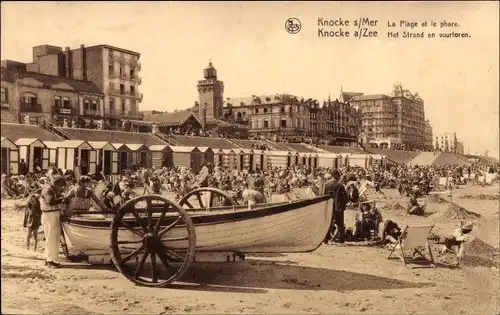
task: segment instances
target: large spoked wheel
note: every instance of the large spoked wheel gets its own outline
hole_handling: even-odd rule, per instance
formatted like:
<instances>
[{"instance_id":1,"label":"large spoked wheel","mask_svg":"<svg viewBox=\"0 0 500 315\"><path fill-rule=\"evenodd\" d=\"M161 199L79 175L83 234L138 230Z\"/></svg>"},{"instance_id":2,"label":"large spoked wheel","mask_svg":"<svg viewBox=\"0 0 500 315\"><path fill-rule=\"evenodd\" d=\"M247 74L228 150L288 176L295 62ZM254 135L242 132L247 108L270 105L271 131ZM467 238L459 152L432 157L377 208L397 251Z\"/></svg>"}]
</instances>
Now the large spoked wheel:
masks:
<instances>
[{"instance_id":1,"label":"large spoked wheel","mask_svg":"<svg viewBox=\"0 0 500 315\"><path fill-rule=\"evenodd\" d=\"M209 210L213 207L222 206L235 206L239 203L231 196L227 193L221 190L215 188L209 187L203 187L194 190L188 193L179 200L179 204L183 207L189 209L194 209L196 208Z\"/></svg>"},{"instance_id":2,"label":"large spoked wheel","mask_svg":"<svg viewBox=\"0 0 500 315\"><path fill-rule=\"evenodd\" d=\"M153 287L163 287L179 279L187 270L194 259L196 242L195 228L187 212L179 204L159 195L145 195L130 200L119 209L111 224L110 251L112 260L118 270L127 278L138 285Z\"/></svg>"}]
</instances>

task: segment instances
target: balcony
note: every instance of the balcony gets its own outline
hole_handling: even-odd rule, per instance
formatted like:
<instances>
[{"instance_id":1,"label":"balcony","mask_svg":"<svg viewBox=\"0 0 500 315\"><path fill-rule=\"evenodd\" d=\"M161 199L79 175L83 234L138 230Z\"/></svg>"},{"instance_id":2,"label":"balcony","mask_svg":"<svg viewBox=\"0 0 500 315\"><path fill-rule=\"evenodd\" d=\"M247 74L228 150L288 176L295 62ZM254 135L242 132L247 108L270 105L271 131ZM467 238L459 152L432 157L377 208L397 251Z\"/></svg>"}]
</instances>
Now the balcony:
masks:
<instances>
[{"instance_id":1,"label":"balcony","mask_svg":"<svg viewBox=\"0 0 500 315\"><path fill-rule=\"evenodd\" d=\"M1 103L1 107L4 108L9 108L10 107L10 103L9 105L8 101L5 101Z\"/></svg>"},{"instance_id":2,"label":"balcony","mask_svg":"<svg viewBox=\"0 0 500 315\"><path fill-rule=\"evenodd\" d=\"M111 117L114 118L120 118L133 119L142 118L142 116L141 114L134 111L127 111L111 110L109 109L105 111L105 116ZM100 111L99 114L100 116Z\"/></svg>"},{"instance_id":3,"label":"balcony","mask_svg":"<svg viewBox=\"0 0 500 315\"><path fill-rule=\"evenodd\" d=\"M30 103L21 102L20 105L20 111L23 112L33 112L38 113L42 112L42 104Z\"/></svg>"},{"instance_id":4,"label":"balcony","mask_svg":"<svg viewBox=\"0 0 500 315\"><path fill-rule=\"evenodd\" d=\"M69 107L60 107L52 106L51 108L52 114L61 115L74 115L75 113L74 109L73 109Z\"/></svg>"},{"instance_id":5,"label":"balcony","mask_svg":"<svg viewBox=\"0 0 500 315\"><path fill-rule=\"evenodd\" d=\"M101 116L101 111L99 110L84 109L84 116L92 116L97 117Z\"/></svg>"}]
</instances>

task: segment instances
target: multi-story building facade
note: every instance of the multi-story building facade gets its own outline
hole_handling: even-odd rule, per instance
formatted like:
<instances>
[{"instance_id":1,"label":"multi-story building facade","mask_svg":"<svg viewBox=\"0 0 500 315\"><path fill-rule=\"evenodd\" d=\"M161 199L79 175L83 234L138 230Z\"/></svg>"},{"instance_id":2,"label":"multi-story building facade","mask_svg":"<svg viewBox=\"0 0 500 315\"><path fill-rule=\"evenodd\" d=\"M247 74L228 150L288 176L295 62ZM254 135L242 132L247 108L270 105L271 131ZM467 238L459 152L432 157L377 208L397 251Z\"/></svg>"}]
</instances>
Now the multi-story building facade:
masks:
<instances>
[{"instance_id":1,"label":"multi-story building facade","mask_svg":"<svg viewBox=\"0 0 500 315\"><path fill-rule=\"evenodd\" d=\"M138 107L143 97L139 90L139 86L142 82L139 73L141 69L140 54L135 52L107 45L100 45L88 47L81 45L77 50L66 47L64 51L61 47L46 45L42 45L33 48L33 62L25 64L25 70L54 77L58 76L79 81L91 81L104 95L104 104L96 111L88 112L90 118L102 118L112 126L119 125L122 119L140 119Z\"/></svg>"},{"instance_id":2,"label":"multi-story building facade","mask_svg":"<svg viewBox=\"0 0 500 315\"><path fill-rule=\"evenodd\" d=\"M433 142L433 131L432 126L429 120L427 119L425 122L425 149L428 150L432 151L434 147Z\"/></svg>"},{"instance_id":3,"label":"multi-story building facade","mask_svg":"<svg viewBox=\"0 0 500 315\"><path fill-rule=\"evenodd\" d=\"M229 112L233 115L235 122L246 123L249 127L249 133L252 135L260 134L265 135L289 136L304 135L311 131L310 119L311 117L311 107L320 105L317 101L311 99L305 100L289 94L278 94L274 95L253 95L249 97L233 98L227 98L223 104L225 112Z\"/></svg>"},{"instance_id":4,"label":"multi-story building facade","mask_svg":"<svg viewBox=\"0 0 500 315\"><path fill-rule=\"evenodd\" d=\"M457 138L456 133L448 133L450 132L441 134L435 136L434 147L437 150L439 150L443 152L458 153L464 154L463 153L463 143L459 142Z\"/></svg>"},{"instance_id":5,"label":"multi-story building facade","mask_svg":"<svg viewBox=\"0 0 500 315\"><path fill-rule=\"evenodd\" d=\"M344 142L356 143L360 132L360 127L361 119L360 112L354 107L338 100L332 101L329 96L328 101L324 101L323 106L321 110L324 121L324 129L323 138L332 139L339 143L346 143Z\"/></svg>"},{"instance_id":6,"label":"multi-story building facade","mask_svg":"<svg viewBox=\"0 0 500 315\"><path fill-rule=\"evenodd\" d=\"M103 108L104 96L98 87L92 82L70 79L63 77L25 71L23 64L16 62L2 61L1 74L1 91L2 121L7 121L12 120L18 122L25 122L28 120L33 124L39 123L42 118L52 120L56 117L62 119L67 118L68 122L76 119L76 117L84 117L99 111ZM5 116L12 119L4 119Z\"/></svg>"},{"instance_id":7,"label":"multi-story building facade","mask_svg":"<svg viewBox=\"0 0 500 315\"><path fill-rule=\"evenodd\" d=\"M362 132L370 139L369 142L373 145L383 148L394 149L405 149L409 150L425 148L425 122L424 103L417 93L413 94L408 89L403 89L401 85L394 85L392 95L376 94L378 95L354 95L348 100L350 104L361 111L361 124Z\"/></svg>"}]
</instances>

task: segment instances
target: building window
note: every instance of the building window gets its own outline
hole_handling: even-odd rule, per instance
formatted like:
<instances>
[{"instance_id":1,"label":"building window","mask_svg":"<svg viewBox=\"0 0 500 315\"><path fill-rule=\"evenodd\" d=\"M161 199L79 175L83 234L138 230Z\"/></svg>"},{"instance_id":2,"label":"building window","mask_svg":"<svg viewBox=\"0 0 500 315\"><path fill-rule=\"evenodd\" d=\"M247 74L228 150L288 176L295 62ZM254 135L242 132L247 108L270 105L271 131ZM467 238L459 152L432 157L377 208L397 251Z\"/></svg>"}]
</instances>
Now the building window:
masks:
<instances>
[{"instance_id":1,"label":"building window","mask_svg":"<svg viewBox=\"0 0 500 315\"><path fill-rule=\"evenodd\" d=\"M130 69L129 74L130 74L130 78L133 79L135 79L135 70L134 69Z\"/></svg>"},{"instance_id":2,"label":"building window","mask_svg":"<svg viewBox=\"0 0 500 315\"><path fill-rule=\"evenodd\" d=\"M26 105L32 106L36 106L37 104L37 97L35 94L31 93L27 93L22 96L23 103Z\"/></svg>"},{"instance_id":3,"label":"building window","mask_svg":"<svg viewBox=\"0 0 500 315\"><path fill-rule=\"evenodd\" d=\"M287 120L286 119L282 119L281 122L281 126L282 128L286 128L287 126Z\"/></svg>"},{"instance_id":4,"label":"building window","mask_svg":"<svg viewBox=\"0 0 500 315\"><path fill-rule=\"evenodd\" d=\"M98 105L96 100L94 100L92 101L92 105L91 109L94 111L97 111L98 109Z\"/></svg>"},{"instance_id":5,"label":"building window","mask_svg":"<svg viewBox=\"0 0 500 315\"><path fill-rule=\"evenodd\" d=\"M120 71L119 69L120 74L120 78L121 77L125 76L125 71L123 66L120 66Z\"/></svg>"},{"instance_id":6,"label":"building window","mask_svg":"<svg viewBox=\"0 0 500 315\"><path fill-rule=\"evenodd\" d=\"M255 108L255 114L258 114L259 113L259 109L257 108Z\"/></svg>"},{"instance_id":7,"label":"building window","mask_svg":"<svg viewBox=\"0 0 500 315\"><path fill-rule=\"evenodd\" d=\"M266 113L268 112L268 108L264 108L263 110L265 114Z\"/></svg>"},{"instance_id":8,"label":"building window","mask_svg":"<svg viewBox=\"0 0 500 315\"><path fill-rule=\"evenodd\" d=\"M64 97L63 100L63 107L65 108L69 108L70 106L70 99L68 97Z\"/></svg>"},{"instance_id":9,"label":"building window","mask_svg":"<svg viewBox=\"0 0 500 315\"><path fill-rule=\"evenodd\" d=\"M264 120L264 128L267 128L265 129L269 128L269 121L268 120Z\"/></svg>"},{"instance_id":10,"label":"building window","mask_svg":"<svg viewBox=\"0 0 500 315\"><path fill-rule=\"evenodd\" d=\"M123 98L121 101L121 109L122 113L125 113L125 109L126 109L125 105L125 101Z\"/></svg>"},{"instance_id":11,"label":"building window","mask_svg":"<svg viewBox=\"0 0 500 315\"><path fill-rule=\"evenodd\" d=\"M113 58L114 56L114 52L112 50L108 50L108 56L109 58Z\"/></svg>"},{"instance_id":12,"label":"building window","mask_svg":"<svg viewBox=\"0 0 500 315\"><path fill-rule=\"evenodd\" d=\"M84 110L90 110L90 101L88 100L84 100Z\"/></svg>"},{"instance_id":13,"label":"building window","mask_svg":"<svg viewBox=\"0 0 500 315\"><path fill-rule=\"evenodd\" d=\"M135 94L135 87L131 85L130 88L130 93L133 97Z\"/></svg>"},{"instance_id":14,"label":"building window","mask_svg":"<svg viewBox=\"0 0 500 315\"><path fill-rule=\"evenodd\" d=\"M109 85L109 90L112 91L116 88L115 87L114 82L110 82Z\"/></svg>"},{"instance_id":15,"label":"building window","mask_svg":"<svg viewBox=\"0 0 500 315\"><path fill-rule=\"evenodd\" d=\"M290 106L289 108L289 112L292 113L293 111L293 106Z\"/></svg>"},{"instance_id":16,"label":"building window","mask_svg":"<svg viewBox=\"0 0 500 315\"><path fill-rule=\"evenodd\" d=\"M109 101L109 109L112 113L115 109L115 106L114 101L115 100L111 99Z\"/></svg>"},{"instance_id":17,"label":"building window","mask_svg":"<svg viewBox=\"0 0 500 315\"><path fill-rule=\"evenodd\" d=\"M124 84L120 84L120 94L124 94L125 90L125 85Z\"/></svg>"},{"instance_id":18,"label":"building window","mask_svg":"<svg viewBox=\"0 0 500 315\"><path fill-rule=\"evenodd\" d=\"M285 113L285 107L283 106L281 106L280 111L281 113Z\"/></svg>"},{"instance_id":19,"label":"building window","mask_svg":"<svg viewBox=\"0 0 500 315\"><path fill-rule=\"evenodd\" d=\"M61 107L61 97L59 96L55 96L54 101L54 106L57 107Z\"/></svg>"},{"instance_id":20,"label":"building window","mask_svg":"<svg viewBox=\"0 0 500 315\"><path fill-rule=\"evenodd\" d=\"M1 88L1 103L3 104L8 103L8 92L6 88Z\"/></svg>"},{"instance_id":21,"label":"building window","mask_svg":"<svg viewBox=\"0 0 500 315\"><path fill-rule=\"evenodd\" d=\"M114 64L112 63L110 63L108 67L109 75L114 75Z\"/></svg>"}]
</instances>

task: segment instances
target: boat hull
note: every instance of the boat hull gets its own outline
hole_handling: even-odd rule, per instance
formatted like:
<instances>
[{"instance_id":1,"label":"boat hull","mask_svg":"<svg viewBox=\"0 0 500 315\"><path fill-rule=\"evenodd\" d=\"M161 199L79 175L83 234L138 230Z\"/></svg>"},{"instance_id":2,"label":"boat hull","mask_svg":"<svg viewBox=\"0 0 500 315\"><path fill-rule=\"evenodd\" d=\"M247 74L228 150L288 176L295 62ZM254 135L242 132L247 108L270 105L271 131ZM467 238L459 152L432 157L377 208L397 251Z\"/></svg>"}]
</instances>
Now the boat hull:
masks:
<instances>
[{"instance_id":1,"label":"boat hull","mask_svg":"<svg viewBox=\"0 0 500 315\"><path fill-rule=\"evenodd\" d=\"M328 231L332 217L333 201L329 196L323 196L292 202L270 205L253 210L234 211L230 210L220 213L203 212L199 213L190 213L195 228L196 238L196 252L274 253L307 252L315 250L323 241ZM63 229L70 252L77 253L81 252L91 255L105 255L109 253L112 218L88 219L73 217L63 224ZM179 226L168 232L164 237L171 238L178 238L187 234L184 226ZM187 241L173 241L168 243L169 248L180 250L188 248ZM120 230L120 240L138 240L138 236L127 230ZM130 219L129 225L135 222Z\"/></svg>"}]
</instances>

